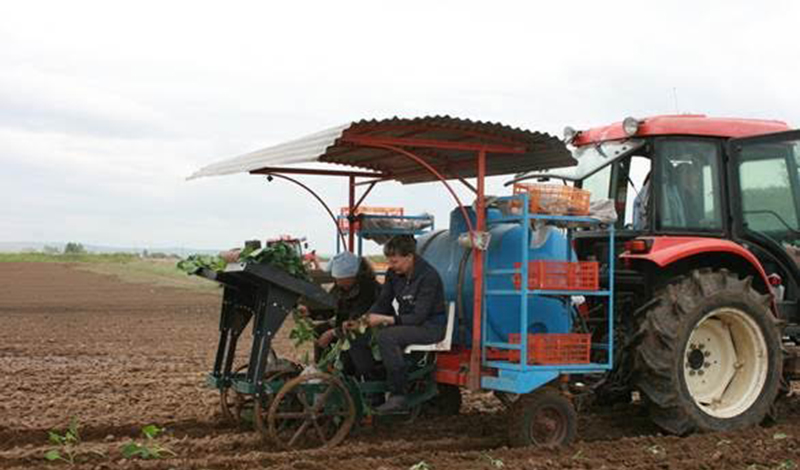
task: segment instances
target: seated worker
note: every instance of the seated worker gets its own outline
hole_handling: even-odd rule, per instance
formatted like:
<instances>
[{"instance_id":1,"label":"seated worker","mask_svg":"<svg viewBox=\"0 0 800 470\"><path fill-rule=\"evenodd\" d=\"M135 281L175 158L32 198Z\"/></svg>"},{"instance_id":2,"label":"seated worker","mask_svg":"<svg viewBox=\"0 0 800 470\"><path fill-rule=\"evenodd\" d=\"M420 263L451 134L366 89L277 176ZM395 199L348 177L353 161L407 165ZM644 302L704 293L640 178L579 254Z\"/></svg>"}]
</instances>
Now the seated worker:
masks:
<instances>
[{"instance_id":1,"label":"seated worker","mask_svg":"<svg viewBox=\"0 0 800 470\"><path fill-rule=\"evenodd\" d=\"M367 261L349 252L342 252L333 257L328 266L335 283L330 293L337 301L333 324L323 324L321 329L316 330L319 336L315 345L319 348L317 355L343 335L342 325L347 321L356 319L366 314L376 300L381 288L372 269ZM374 368L374 361L370 344L370 335L368 334L356 335L355 340L351 341L351 348L344 354L345 372L362 376L368 375Z\"/></svg>"},{"instance_id":2,"label":"seated worker","mask_svg":"<svg viewBox=\"0 0 800 470\"><path fill-rule=\"evenodd\" d=\"M443 284L437 271L427 262L416 254L416 243L413 237L404 235L392 238L383 248L389 267L383 287L377 300L370 310L367 322L372 326L386 326L377 333L377 339L383 363L386 369L390 396L384 404L376 408L375 412L384 413L400 411L406 408L407 370L403 353L406 346L413 344L430 344L439 342L444 338L446 327L446 320ZM393 300L398 301L399 311L394 313Z\"/></svg>"}]
</instances>

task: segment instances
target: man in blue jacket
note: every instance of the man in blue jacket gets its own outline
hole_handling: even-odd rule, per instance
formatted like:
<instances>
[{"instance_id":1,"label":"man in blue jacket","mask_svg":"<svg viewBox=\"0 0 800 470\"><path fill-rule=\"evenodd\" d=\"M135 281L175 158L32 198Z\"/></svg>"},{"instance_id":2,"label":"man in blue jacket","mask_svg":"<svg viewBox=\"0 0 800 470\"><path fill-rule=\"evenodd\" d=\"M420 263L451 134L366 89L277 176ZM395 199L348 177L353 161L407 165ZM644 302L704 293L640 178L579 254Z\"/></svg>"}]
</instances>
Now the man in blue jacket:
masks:
<instances>
[{"instance_id":1,"label":"man in blue jacket","mask_svg":"<svg viewBox=\"0 0 800 470\"><path fill-rule=\"evenodd\" d=\"M439 342L445 337L446 319L443 284L437 271L422 258L416 255L416 242L412 236L398 236L391 239L383 248L389 267L380 295L370 310L368 321L371 326L385 326L378 333L377 339L383 363L386 369L390 396L384 404L375 409L377 413L386 413L401 411L406 408L407 376L406 364L403 354L405 347L412 344L431 344ZM398 312L394 311L393 300L398 303Z\"/></svg>"}]
</instances>

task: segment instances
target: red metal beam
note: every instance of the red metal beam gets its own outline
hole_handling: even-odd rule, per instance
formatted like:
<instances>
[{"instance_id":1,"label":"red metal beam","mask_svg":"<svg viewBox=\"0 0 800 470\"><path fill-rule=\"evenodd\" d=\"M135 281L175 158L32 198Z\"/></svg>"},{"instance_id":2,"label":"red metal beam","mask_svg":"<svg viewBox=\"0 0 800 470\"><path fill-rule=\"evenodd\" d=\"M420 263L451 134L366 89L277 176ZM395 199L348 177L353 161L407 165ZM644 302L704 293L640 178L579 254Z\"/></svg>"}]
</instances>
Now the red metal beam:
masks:
<instances>
[{"instance_id":1,"label":"red metal beam","mask_svg":"<svg viewBox=\"0 0 800 470\"><path fill-rule=\"evenodd\" d=\"M355 135L353 136L346 135L339 139L343 142L347 142L365 146L398 146L432 148L454 150L477 151L483 150L487 152L496 153L510 153L521 154L525 152L524 145L511 146L507 145L490 144L463 142L453 142L428 139L398 138L384 137L362 136Z\"/></svg>"},{"instance_id":2,"label":"red metal beam","mask_svg":"<svg viewBox=\"0 0 800 470\"><path fill-rule=\"evenodd\" d=\"M372 190L378 182L379 181L372 181L365 191L356 203L354 209L354 211L358 209L361 205L364 200Z\"/></svg>"},{"instance_id":3,"label":"red metal beam","mask_svg":"<svg viewBox=\"0 0 800 470\"><path fill-rule=\"evenodd\" d=\"M477 195L478 194L478 190L470 183L464 178L462 177L458 177L458 180L465 186Z\"/></svg>"},{"instance_id":4,"label":"red metal beam","mask_svg":"<svg viewBox=\"0 0 800 470\"><path fill-rule=\"evenodd\" d=\"M349 193L348 204L349 208L348 215L348 235L349 251L354 254L355 251L355 231L352 222L354 216L355 204L355 177L350 175L349 180Z\"/></svg>"},{"instance_id":5,"label":"red metal beam","mask_svg":"<svg viewBox=\"0 0 800 470\"><path fill-rule=\"evenodd\" d=\"M389 176L382 173L374 172L348 171L317 169L275 167L265 167L260 169L250 171L249 174L275 175L278 174L293 174L312 175L333 176L362 177L385 177Z\"/></svg>"},{"instance_id":6,"label":"red metal beam","mask_svg":"<svg viewBox=\"0 0 800 470\"><path fill-rule=\"evenodd\" d=\"M472 339L468 385L471 390L480 390L481 382L482 327L483 317L483 283L484 277L483 268L484 252L473 244L473 279L474 285ZM485 175L486 152L482 150L478 153L477 170L477 192L476 223L478 232L484 232L486 228L485 217L484 183Z\"/></svg>"}]
</instances>

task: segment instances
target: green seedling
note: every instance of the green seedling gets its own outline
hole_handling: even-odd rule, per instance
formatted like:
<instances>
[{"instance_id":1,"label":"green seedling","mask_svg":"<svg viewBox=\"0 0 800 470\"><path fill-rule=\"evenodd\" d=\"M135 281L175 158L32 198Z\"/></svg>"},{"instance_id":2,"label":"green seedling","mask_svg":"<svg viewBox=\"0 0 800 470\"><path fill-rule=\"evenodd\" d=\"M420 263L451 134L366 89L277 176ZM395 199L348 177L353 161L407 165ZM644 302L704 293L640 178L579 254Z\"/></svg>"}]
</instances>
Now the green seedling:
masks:
<instances>
[{"instance_id":1,"label":"green seedling","mask_svg":"<svg viewBox=\"0 0 800 470\"><path fill-rule=\"evenodd\" d=\"M783 440L788 438L788 435L784 433L776 433L773 435L773 439L776 440Z\"/></svg>"},{"instance_id":2,"label":"green seedling","mask_svg":"<svg viewBox=\"0 0 800 470\"><path fill-rule=\"evenodd\" d=\"M432 466L424 461L421 461L409 467L409 470L432 470Z\"/></svg>"},{"instance_id":3,"label":"green seedling","mask_svg":"<svg viewBox=\"0 0 800 470\"><path fill-rule=\"evenodd\" d=\"M78 453L77 447L80 442L80 438L78 422L76 418L72 417L68 428L62 435L56 431L49 431L49 442L57 447L46 452L44 456L47 461L63 461L73 466Z\"/></svg>"},{"instance_id":4,"label":"green seedling","mask_svg":"<svg viewBox=\"0 0 800 470\"><path fill-rule=\"evenodd\" d=\"M482 457L486 459L492 467L497 468L502 468L506 465L504 463L501 459L497 459L492 457L488 454L483 452Z\"/></svg>"},{"instance_id":5,"label":"green seedling","mask_svg":"<svg viewBox=\"0 0 800 470\"><path fill-rule=\"evenodd\" d=\"M663 446L659 445L654 445L647 448L647 451L653 455L662 456L666 455L666 450Z\"/></svg>"},{"instance_id":6,"label":"green seedling","mask_svg":"<svg viewBox=\"0 0 800 470\"><path fill-rule=\"evenodd\" d=\"M166 456L176 456L177 454L170 449L162 445L156 441L157 437L165 430L155 425L149 425L142 428L142 435L144 439L143 443L132 441L123 446L121 450L124 458L128 459L139 458L147 460L152 459L160 459Z\"/></svg>"}]
</instances>

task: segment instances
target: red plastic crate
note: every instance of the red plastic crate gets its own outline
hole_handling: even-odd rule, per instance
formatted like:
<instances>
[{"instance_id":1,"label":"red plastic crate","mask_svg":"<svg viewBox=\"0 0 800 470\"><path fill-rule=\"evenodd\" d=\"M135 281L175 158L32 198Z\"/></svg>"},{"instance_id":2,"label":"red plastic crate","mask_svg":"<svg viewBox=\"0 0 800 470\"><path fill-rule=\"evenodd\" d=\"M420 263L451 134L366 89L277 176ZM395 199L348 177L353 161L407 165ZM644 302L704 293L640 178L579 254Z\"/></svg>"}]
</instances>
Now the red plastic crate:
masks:
<instances>
[{"instance_id":1,"label":"red plastic crate","mask_svg":"<svg viewBox=\"0 0 800 470\"><path fill-rule=\"evenodd\" d=\"M580 261L574 262L538 260L529 262L528 271L528 289L533 290L585 290L589 291L598 290L599 286L599 266L597 261ZM517 273L513 275L514 289L521 289L521 274ZM514 269L521 269L521 263L514 263Z\"/></svg>"},{"instance_id":2,"label":"red plastic crate","mask_svg":"<svg viewBox=\"0 0 800 470\"><path fill-rule=\"evenodd\" d=\"M590 362L591 342L591 335L580 333L559 333L554 334L528 334L528 364L552 365L557 364L586 364ZM520 362L520 351L512 350L509 355L509 362ZM512 332L509 336L509 343L520 344L520 334Z\"/></svg>"},{"instance_id":3,"label":"red plastic crate","mask_svg":"<svg viewBox=\"0 0 800 470\"><path fill-rule=\"evenodd\" d=\"M528 193L529 199L529 212L534 213L560 215L589 215L591 194L589 191L564 185L514 183L513 188L513 195ZM517 211L521 206L520 201L512 201L511 208Z\"/></svg>"}]
</instances>

